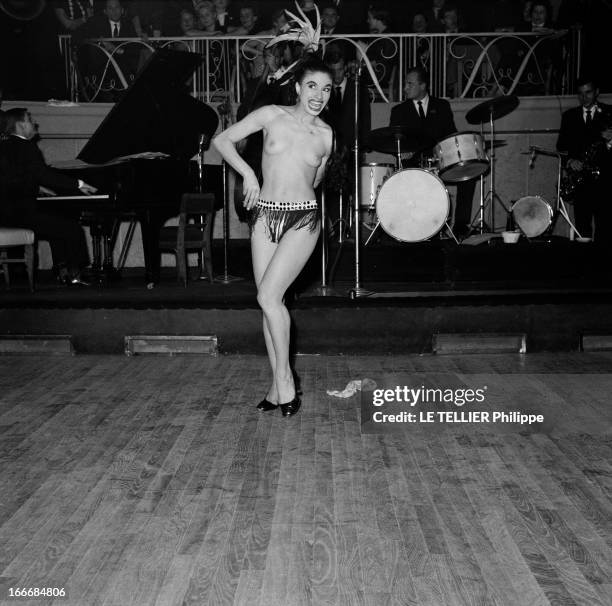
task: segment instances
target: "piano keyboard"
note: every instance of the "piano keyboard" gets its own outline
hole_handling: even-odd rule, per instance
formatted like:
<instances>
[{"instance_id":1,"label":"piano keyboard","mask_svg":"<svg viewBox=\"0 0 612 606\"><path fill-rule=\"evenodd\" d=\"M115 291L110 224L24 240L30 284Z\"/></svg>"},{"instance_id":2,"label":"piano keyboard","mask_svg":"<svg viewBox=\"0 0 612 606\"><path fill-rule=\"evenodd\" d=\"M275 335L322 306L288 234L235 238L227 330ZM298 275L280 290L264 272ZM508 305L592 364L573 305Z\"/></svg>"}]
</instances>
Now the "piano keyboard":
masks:
<instances>
[{"instance_id":1,"label":"piano keyboard","mask_svg":"<svg viewBox=\"0 0 612 606\"><path fill-rule=\"evenodd\" d=\"M99 194L97 195L75 195L53 196L41 196L37 197L37 201L57 201L61 202L63 201L96 200L109 200L110 196L107 194Z\"/></svg>"}]
</instances>

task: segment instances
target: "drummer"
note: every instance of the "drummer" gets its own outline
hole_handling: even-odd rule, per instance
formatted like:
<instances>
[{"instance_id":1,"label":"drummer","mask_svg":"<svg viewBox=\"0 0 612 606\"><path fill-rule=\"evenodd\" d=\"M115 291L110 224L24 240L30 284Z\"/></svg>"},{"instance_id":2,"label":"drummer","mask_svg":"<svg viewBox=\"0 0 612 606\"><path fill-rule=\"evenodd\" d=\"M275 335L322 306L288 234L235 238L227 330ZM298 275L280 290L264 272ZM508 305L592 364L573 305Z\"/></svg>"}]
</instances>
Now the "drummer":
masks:
<instances>
[{"instance_id":1,"label":"drummer","mask_svg":"<svg viewBox=\"0 0 612 606\"><path fill-rule=\"evenodd\" d=\"M425 138L438 142L456 131L452 108L447 100L429 95L429 75L423 68L415 66L406 72L404 91L407 100L391 108L390 126L399 126L404 127L411 131L421 131ZM475 188L475 180L458 183L454 216L453 229L455 236L461 239L468 235L472 218L472 205ZM409 152L402 155L402 164L404 168L412 168L424 165L423 158L432 156L432 149L428 148L418 153Z\"/></svg>"}]
</instances>

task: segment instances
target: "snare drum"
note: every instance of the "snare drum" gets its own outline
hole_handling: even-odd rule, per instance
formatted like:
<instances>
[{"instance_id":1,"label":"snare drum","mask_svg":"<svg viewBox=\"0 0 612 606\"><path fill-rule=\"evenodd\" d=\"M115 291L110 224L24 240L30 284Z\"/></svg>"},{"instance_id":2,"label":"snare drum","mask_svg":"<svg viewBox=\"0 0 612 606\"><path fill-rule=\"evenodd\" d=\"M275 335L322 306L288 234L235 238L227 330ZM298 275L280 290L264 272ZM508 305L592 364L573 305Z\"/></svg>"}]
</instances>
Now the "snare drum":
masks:
<instances>
[{"instance_id":1,"label":"snare drum","mask_svg":"<svg viewBox=\"0 0 612 606\"><path fill-rule=\"evenodd\" d=\"M401 171L396 173L387 179L380 189L376 203L376 209L379 221L385 232L397 240L404 242L417 242L430 238L440 231L447 219L449 213L450 205L448 193L442 181L436 176L426 170L414 168Z\"/></svg>"},{"instance_id":2,"label":"snare drum","mask_svg":"<svg viewBox=\"0 0 612 606\"><path fill-rule=\"evenodd\" d=\"M542 234L549 228L552 223L554 213L552 207L546 200L539 196L528 196L518 199L512 206L511 210L515 223L528 238L536 237Z\"/></svg>"},{"instance_id":3,"label":"snare drum","mask_svg":"<svg viewBox=\"0 0 612 606\"><path fill-rule=\"evenodd\" d=\"M449 136L438 143L434 148L433 152L438 161L439 175L446 182L455 183L470 180L483 174L489 166L489 161L485 151L483 139L478 133L470 132L460 132Z\"/></svg>"},{"instance_id":4,"label":"snare drum","mask_svg":"<svg viewBox=\"0 0 612 606\"><path fill-rule=\"evenodd\" d=\"M360 207L374 209L377 196L382 185L389 176L393 173L394 165L385 163L371 163L360 166Z\"/></svg>"}]
</instances>

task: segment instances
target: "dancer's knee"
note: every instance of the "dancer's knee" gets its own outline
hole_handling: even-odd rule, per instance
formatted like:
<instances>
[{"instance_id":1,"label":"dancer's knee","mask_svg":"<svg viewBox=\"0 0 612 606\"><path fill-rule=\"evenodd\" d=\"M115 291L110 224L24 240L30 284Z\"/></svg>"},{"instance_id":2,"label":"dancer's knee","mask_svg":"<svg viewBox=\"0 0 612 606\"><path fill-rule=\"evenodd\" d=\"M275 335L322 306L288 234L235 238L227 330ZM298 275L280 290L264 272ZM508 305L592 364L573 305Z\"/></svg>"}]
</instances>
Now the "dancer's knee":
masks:
<instances>
[{"instance_id":1,"label":"dancer's knee","mask_svg":"<svg viewBox=\"0 0 612 606\"><path fill-rule=\"evenodd\" d=\"M283 304L282 297L275 293L271 292L264 288L261 288L257 294L257 301L264 313L272 311L279 308Z\"/></svg>"}]
</instances>

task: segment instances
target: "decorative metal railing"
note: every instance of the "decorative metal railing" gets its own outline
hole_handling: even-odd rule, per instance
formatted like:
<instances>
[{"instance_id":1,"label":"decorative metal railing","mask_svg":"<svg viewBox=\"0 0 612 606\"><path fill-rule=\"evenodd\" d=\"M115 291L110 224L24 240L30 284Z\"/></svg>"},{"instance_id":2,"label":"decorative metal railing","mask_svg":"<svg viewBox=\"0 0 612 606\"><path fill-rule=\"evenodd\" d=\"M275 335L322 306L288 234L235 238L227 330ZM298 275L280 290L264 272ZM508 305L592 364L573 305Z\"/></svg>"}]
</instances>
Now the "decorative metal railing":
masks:
<instances>
[{"instance_id":1,"label":"decorative metal railing","mask_svg":"<svg viewBox=\"0 0 612 606\"><path fill-rule=\"evenodd\" d=\"M370 60L387 99L393 101L402 101L404 73L409 66L420 65L430 73L430 93L445 97L488 97L500 94L537 95L573 94L581 59L581 30L541 33L494 33L372 35L321 37L321 46L326 50L331 45L343 45L358 58L363 54L355 46L360 47ZM85 42L77 46L69 36L60 36L60 46L65 61L67 86L72 100L89 101L112 100L113 94L127 87L133 75L156 48L167 47L192 51L203 56L202 65L193 78L191 85L193 95L207 102L229 99L240 103L248 79L260 77L264 70L263 49L268 38L255 36L243 37L229 36L195 38L103 39ZM372 99L384 100L373 84L371 89Z\"/></svg>"}]
</instances>

